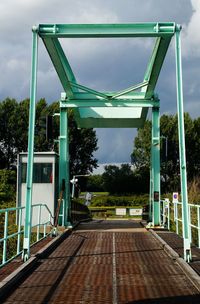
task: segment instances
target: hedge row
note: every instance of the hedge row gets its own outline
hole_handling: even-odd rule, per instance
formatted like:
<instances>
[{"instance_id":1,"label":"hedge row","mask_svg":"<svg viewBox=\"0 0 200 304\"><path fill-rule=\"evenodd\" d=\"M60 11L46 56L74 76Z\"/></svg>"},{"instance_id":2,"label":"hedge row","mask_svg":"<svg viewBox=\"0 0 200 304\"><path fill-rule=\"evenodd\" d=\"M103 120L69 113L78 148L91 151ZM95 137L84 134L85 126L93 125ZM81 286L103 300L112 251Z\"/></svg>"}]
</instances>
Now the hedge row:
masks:
<instances>
[{"instance_id":1,"label":"hedge row","mask_svg":"<svg viewBox=\"0 0 200 304\"><path fill-rule=\"evenodd\" d=\"M105 195L99 196L101 195L93 196L90 207L95 207L106 206L104 207L111 206L122 206L120 207L127 206L143 206L149 203L149 195L147 194L143 194L145 195L126 196L111 196ZM77 199L78 202L84 203L84 200L82 199Z\"/></svg>"}]
</instances>

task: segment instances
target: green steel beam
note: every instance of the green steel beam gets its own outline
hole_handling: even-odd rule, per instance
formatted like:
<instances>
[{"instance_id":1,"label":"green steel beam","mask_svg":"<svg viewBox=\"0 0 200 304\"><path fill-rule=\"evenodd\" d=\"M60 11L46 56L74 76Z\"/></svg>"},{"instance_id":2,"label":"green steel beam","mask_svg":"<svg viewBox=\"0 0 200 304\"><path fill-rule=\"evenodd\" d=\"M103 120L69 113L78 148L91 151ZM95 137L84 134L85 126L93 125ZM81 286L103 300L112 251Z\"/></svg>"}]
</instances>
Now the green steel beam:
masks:
<instances>
[{"instance_id":1,"label":"green steel beam","mask_svg":"<svg viewBox=\"0 0 200 304\"><path fill-rule=\"evenodd\" d=\"M90 100L81 100L75 99L77 100L61 101L60 106L63 108L72 108L91 107L138 107L148 108L151 107L155 106L159 103L157 101L149 99L137 100L127 100L129 99L121 100L104 100L106 99L99 100L93 99L95 100L90 99Z\"/></svg>"},{"instance_id":2,"label":"green steel beam","mask_svg":"<svg viewBox=\"0 0 200 304\"><path fill-rule=\"evenodd\" d=\"M152 95L154 91L160 72L166 55L171 39L171 37L166 37L162 38L158 37L156 41L150 60L148 64L146 72L145 71L144 82L148 80L148 85L141 91L145 92L145 97L148 97Z\"/></svg>"},{"instance_id":3,"label":"green steel beam","mask_svg":"<svg viewBox=\"0 0 200 304\"><path fill-rule=\"evenodd\" d=\"M152 175L153 191L152 196L153 194L153 211L152 218L154 227L155 226L159 226L160 224L160 120L159 107L155 107L153 108L152 109L152 137L151 141L152 157L151 162L152 160Z\"/></svg>"},{"instance_id":4,"label":"green steel beam","mask_svg":"<svg viewBox=\"0 0 200 304\"><path fill-rule=\"evenodd\" d=\"M32 194L33 172L34 148L34 140L35 126L36 104L37 78L38 51L38 36L36 28L33 28L32 33L33 36L32 41L32 60L31 75L30 96L29 119L28 142L28 155L27 172L26 189L25 222L24 231L23 254L23 258L25 262L30 256L30 245L31 233L32 211Z\"/></svg>"},{"instance_id":5,"label":"green steel beam","mask_svg":"<svg viewBox=\"0 0 200 304\"><path fill-rule=\"evenodd\" d=\"M89 93L96 96L108 99L110 98L105 94L101 92L99 92L97 91L82 85L78 84L79 83L70 82L70 85L73 87L80 89Z\"/></svg>"},{"instance_id":6,"label":"green steel beam","mask_svg":"<svg viewBox=\"0 0 200 304\"><path fill-rule=\"evenodd\" d=\"M150 181L149 188L150 186L149 191L149 222L151 222L152 224L153 218L152 220L153 210L153 193L154 189L153 178L154 174L153 169L153 146L152 142L153 134L153 122L152 120L151 137L151 141L150 158Z\"/></svg>"},{"instance_id":7,"label":"green steel beam","mask_svg":"<svg viewBox=\"0 0 200 304\"><path fill-rule=\"evenodd\" d=\"M67 107L73 108L73 110L79 127L89 128L94 127L143 127L148 112L148 108L152 106L152 133L151 156L150 189L150 203L152 202L151 216L154 225L160 225L160 146L159 106L158 102L154 96L154 91L172 36L176 34L176 53L177 95L180 157L181 185L183 208L184 258L189 261L191 256L188 228L188 210L187 179L185 149L182 74L180 36L180 27L175 25L173 22L163 23L155 22L151 23L119 24L41 24L33 29L33 44L32 67L31 85L30 108L28 154L25 229L23 251L24 259L28 258L30 254L30 237L32 190L33 158L34 152L34 135L35 113L37 58L38 41L37 34L42 38L65 92L65 98L61 98L60 107L60 162L59 185L61 191L63 182L65 182L64 196L65 206L65 225L70 223L68 217L70 208L69 175L69 153L68 142ZM147 69L145 73L143 82L119 92L99 92L78 84L58 39L59 38L97 38L99 37L111 38L118 37L150 37L157 38ZM127 111L129 106L132 110L136 108L131 119ZM115 109L120 107L127 107L123 112L122 118L120 111ZM104 107L106 115L101 110L92 109L96 107ZM115 108L113 118L109 111L112 107ZM141 88L141 92L132 92ZM90 116L94 113L94 117Z\"/></svg>"},{"instance_id":8,"label":"green steel beam","mask_svg":"<svg viewBox=\"0 0 200 304\"><path fill-rule=\"evenodd\" d=\"M73 89L70 82L76 82L76 80L72 70L58 39L54 38L53 39L47 38L43 38L43 41L51 59L59 78L62 85L68 97L73 97L74 92L78 92L78 90L77 89Z\"/></svg>"},{"instance_id":9,"label":"green steel beam","mask_svg":"<svg viewBox=\"0 0 200 304\"><path fill-rule=\"evenodd\" d=\"M70 193L69 186L70 188L69 167L69 150L68 129L68 122L67 109L60 108L60 127L59 148L59 192L63 191L64 214L64 226L68 226L72 224L69 222L70 206ZM59 211L62 213L62 210Z\"/></svg>"},{"instance_id":10,"label":"green steel beam","mask_svg":"<svg viewBox=\"0 0 200 304\"><path fill-rule=\"evenodd\" d=\"M108 37L156 37L173 36L175 29L175 23L171 22L163 23L154 22L150 23L131 23L125 24L127 23L119 24L39 24L39 35L42 37L73 38L85 38Z\"/></svg>"},{"instance_id":11,"label":"green steel beam","mask_svg":"<svg viewBox=\"0 0 200 304\"><path fill-rule=\"evenodd\" d=\"M183 94L182 73L181 50L181 46L180 33L181 27L177 25L176 29L175 38L176 46L175 50L176 60L176 71L177 93L177 99L178 119L178 123L179 145L180 171L181 177L181 183L182 205L183 230L184 246L184 257L186 261L191 261L191 246L189 236L189 232L188 209L188 204L187 181L187 173L186 162L185 139L184 117L183 100Z\"/></svg>"},{"instance_id":12,"label":"green steel beam","mask_svg":"<svg viewBox=\"0 0 200 304\"><path fill-rule=\"evenodd\" d=\"M98 101L103 99L103 97L97 96L96 97L92 94L83 92L75 92L73 98L69 98L69 100L94 100ZM130 92L128 93L125 94L127 95L119 96L114 98L116 100L139 100L137 99L141 100L145 98L145 93L143 92L133 92L135 93ZM114 92L104 92L105 95L111 97L116 93ZM109 101L112 101L113 98L110 98L109 97ZM68 99L64 97L63 100Z\"/></svg>"},{"instance_id":13,"label":"green steel beam","mask_svg":"<svg viewBox=\"0 0 200 304\"><path fill-rule=\"evenodd\" d=\"M115 99L115 98L123 96L131 92L147 86L148 85L148 81L144 81L144 82L138 84L130 87L124 90L120 91L112 96L111 99Z\"/></svg>"},{"instance_id":14,"label":"green steel beam","mask_svg":"<svg viewBox=\"0 0 200 304\"><path fill-rule=\"evenodd\" d=\"M70 85L73 87L77 88L86 92L93 96L95 95L97 97L101 97L105 99L114 99L118 97L120 97L139 89L140 88L145 87L148 85L148 81L144 81L144 82L137 84L126 89L118 92L119 93L112 93L114 94L108 93L108 94L100 92L85 86L79 84L74 82L70 82Z\"/></svg>"},{"instance_id":15,"label":"green steel beam","mask_svg":"<svg viewBox=\"0 0 200 304\"><path fill-rule=\"evenodd\" d=\"M128 118L122 119L115 118L111 119L105 118L84 118L77 121L77 124L80 129L81 128L140 128L144 126L145 120L141 119L136 119L138 118L132 119Z\"/></svg>"}]
</instances>

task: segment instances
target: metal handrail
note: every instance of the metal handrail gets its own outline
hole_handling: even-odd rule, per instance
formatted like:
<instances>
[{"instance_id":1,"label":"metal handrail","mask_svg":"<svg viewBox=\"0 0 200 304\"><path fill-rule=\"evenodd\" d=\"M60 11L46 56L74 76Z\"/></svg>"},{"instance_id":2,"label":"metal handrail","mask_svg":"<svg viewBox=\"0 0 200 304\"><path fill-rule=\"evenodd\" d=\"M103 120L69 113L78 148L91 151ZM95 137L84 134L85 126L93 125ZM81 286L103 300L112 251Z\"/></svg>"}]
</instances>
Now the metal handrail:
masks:
<instances>
[{"instance_id":1,"label":"metal handrail","mask_svg":"<svg viewBox=\"0 0 200 304\"><path fill-rule=\"evenodd\" d=\"M10 207L12 208L1 209L0 211L0 215L5 214L4 221L4 225L3 223L4 229L3 236L0 240L0 244L3 243L2 254L2 261L0 264L0 268L22 253L21 244L21 236L23 235L24 231L24 222L22 224L22 217L24 221L23 215L23 211L25 210L25 207ZM46 233L46 229L48 225L53 226L54 217L53 217L52 213L46 204L41 203L37 203L39 204L32 205L32 209L38 208L38 219L37 224L31 226L31 229L35 227L37 227L36 238L36 242L31 243L31 246L47 236L52 232ZM14 254L11 258L7 258L7 241L17 236L16 254ZM9 234L8 227L9 213L11 213L12 212L16 212L17 226L16 224L17 231L11 234ZM48 211L49 216L48 220L44 222L41 222L41 214L42 208L44 208ZM43 227L43 231L41 234L40 228Z\"/></svg>"},{"instance_id":2,"label":"metal handrail","mask_svg":"<svg viewBox=\"0 0 200 304\"><path fill-rule=\"evenodd\" d=\"M188 216L189 222L188 220L189 233L189 237L191 244L193 240L192 233L192 228L198 229L197 230L198 236L198 246L200 249L200 205L192 204L188 204ZM176 233L179 234L179 222L183 223L182 222L182 218L179 218L179 213L178 206L181 206L182 209L182 202L173 202L174 208L174 221L176 225ZM193 224L192 223L191 212L191 208L196 208L197 221L197 225Z\"/></svg>"}]
</instances>

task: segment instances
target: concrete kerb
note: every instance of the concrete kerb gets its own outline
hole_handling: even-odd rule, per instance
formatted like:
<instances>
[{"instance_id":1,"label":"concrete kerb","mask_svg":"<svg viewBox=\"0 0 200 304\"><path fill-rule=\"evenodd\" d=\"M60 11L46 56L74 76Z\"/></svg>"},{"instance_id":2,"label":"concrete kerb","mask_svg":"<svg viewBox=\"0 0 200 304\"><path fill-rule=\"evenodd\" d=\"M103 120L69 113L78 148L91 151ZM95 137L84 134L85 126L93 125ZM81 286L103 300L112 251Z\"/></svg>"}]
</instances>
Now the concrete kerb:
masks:
<instances>
[{"instance_id":1,"label":"concrete kerb","mask_svg":"<svg viewBox=\"0 0 200 304\"><path fill-rule=\"evenodd\" d=\"M28 272L36 267L38 260L49 254L55 247L59 245L59 243L71 233L71 229L66 229L62 234L57 236L45 246L34 255L31 256L30 259L20 266L14 271L4 279L0 282L0 299L1 299L7 296L9 292L16 284L17 283L25 277Z\"/></svg>"},{"instance_id":2,"label":"concrete kerb","mask_svg":"<svg viewBox=\"0 0 200 304\"><path fill-rule=\"evenodd\" d=\"M154 230L150 229L149 230L149 231L158 242L162 245L163 249L168 255L170 257L176 262L189 279L199 292L200 292L200 277L183 258L180 257L177 252L176 252L159 236L157 234Z\"/></svg>"},{"instance_id":3,"label":"concrete kerb","mask_svg":"<svg viewBox=\"0 0 200 304\"><path fill-rule=\"evenodd\" d=\"M150 229L149 230L154 237L158 240L161 245L162 243L162 246L164 250L171 258L175 259L179 258L179 254L172 249L157 233L154 230Z\"/></svg>"}]
</instances>

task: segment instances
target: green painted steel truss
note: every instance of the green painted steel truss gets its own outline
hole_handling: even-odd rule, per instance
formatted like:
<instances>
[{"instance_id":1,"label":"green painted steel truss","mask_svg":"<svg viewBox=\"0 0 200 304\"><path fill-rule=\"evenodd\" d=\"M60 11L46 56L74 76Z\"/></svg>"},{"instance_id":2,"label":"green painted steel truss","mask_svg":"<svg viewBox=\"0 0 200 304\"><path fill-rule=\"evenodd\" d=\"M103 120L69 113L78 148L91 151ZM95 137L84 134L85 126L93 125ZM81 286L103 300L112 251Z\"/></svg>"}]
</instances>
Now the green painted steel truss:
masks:
<instances>
[{"instance_id":1,"label":"green painted steel truss","mask_svg":"<svg viewBox=\"0 0 200 304\"><path fill-rule=\"evenodd\" d=\"M161 68L171 39L175 32L175 23L154 23L122 24L42 24L38 26L37 30L44 43L65 92L62 96L61 101L61 107L73 108L78 127L84 127L88 128L93 127L107 127L112 128L116 127L120 128L125 127L143 127L149 107L153 107L158 102L154 95L154 91ZM59 38L97 38L100 37L108 38L113 37L152 37L156 39L154 48L142 82L132 86L122 91L116 92L99 92L90 88L77 83L76 79L69 62L65 54L59 41Z\"/></svg>"},{"instance_id":2,"label":"green painted steel truss","mask_svg":"<svg viewBox=\"0 0 200 304\"><path fill-rule=\"evenodd\" d=\"M65 226L70 226L70 213L69 160L67 108L73 109L79 127L142 127L145 121L149 108L152 108L152 128L151 151L150 182L150 219L154 227L160 225L160 124L159 101L154 91L171 39L175 35L176 76L177 94L179 149L181 184L181 192L183 208L182 216L183 220L184 254L185 259L189 261L191 257L191 250L188 229L188 203L185 146L184 116L183 103L182 72L180 32L181 27L170 21L169 23L148 23L126 24L43 24L33 27L32 64L30 98L29 130L28 143L28 155L26 197L26 209L23 252L24 260L28 259L30 255L32 187L33 177L34 140L35 126L37 80L38 48L38 35L42 39L45 45L54 66L64 90L61 96L60 104L59 171L59 189L62 194L62 198L64 209L63 217ZM155 45L143 78L142 82L118 92L99 92L90 88L77 83L77 81L59 41L60 38L96 38L100 37L108 38L117 37L151 37L155 38Z\"/></svg>"}]
</instances>

